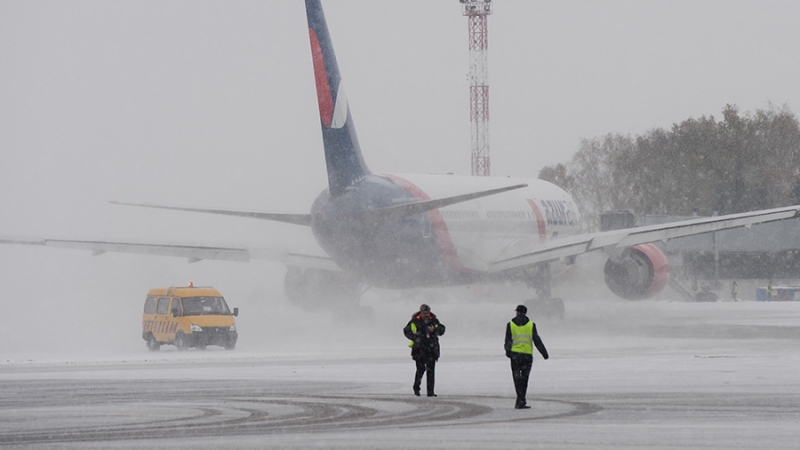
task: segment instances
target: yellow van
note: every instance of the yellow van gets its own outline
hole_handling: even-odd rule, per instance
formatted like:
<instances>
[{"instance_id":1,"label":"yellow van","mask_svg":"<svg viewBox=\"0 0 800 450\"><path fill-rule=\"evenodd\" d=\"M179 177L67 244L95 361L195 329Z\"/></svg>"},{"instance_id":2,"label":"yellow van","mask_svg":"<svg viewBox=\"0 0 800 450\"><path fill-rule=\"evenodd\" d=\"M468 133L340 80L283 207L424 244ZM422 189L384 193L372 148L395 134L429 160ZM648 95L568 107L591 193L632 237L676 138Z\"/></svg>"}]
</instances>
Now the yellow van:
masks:
<instances>
[{"instance_id":1,"label":"yellow van","mask_svg":"<svg viewBox=\"0 0 800 450\"><path fill-rule=\"evenodd\" d=\"M149 350L157 352L162 344L174 345L181 351L191 347L205 349L207 345L217 345L229 350L234 350L238 337L234 317L238 315L238 308L234 308L232 314L221 293L212 287L195 287L191 284L187 287L175 287L150 289L144 304L142 337L146 342Z\"/></svg>"}]
</instances>

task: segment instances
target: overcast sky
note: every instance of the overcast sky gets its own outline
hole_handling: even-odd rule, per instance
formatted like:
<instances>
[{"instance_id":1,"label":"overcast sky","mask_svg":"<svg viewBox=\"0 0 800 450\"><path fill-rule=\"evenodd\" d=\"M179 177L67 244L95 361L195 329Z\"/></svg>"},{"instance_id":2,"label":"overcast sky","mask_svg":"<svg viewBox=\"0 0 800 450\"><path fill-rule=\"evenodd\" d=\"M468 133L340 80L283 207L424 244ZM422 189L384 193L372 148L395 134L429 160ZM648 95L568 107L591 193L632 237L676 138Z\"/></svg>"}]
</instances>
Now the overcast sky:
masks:
<instances>
[{"instance_id":1,"label":"overcast sky","mask_svg":"<svg viewBox=\"0 0 800 450\"><path fill-rule=\"evenodd\" d=\"M245 241L255 244L311 234L288 225L113 206L110 200L240 208L284 212L306 212L326 181L305 14L303 1L135 1L5 1L0 1L0 235L103 238L214 243ZM569 161L582 140L614 132L637 135L693 117L716 115L730 102L749 112L772 103L800 111L800 42L798 32L800 1L610 1L598 2L497 0L489 24L490 139L493 175L535 177L542 166ZM349 0L323 2L367 165L375 172L470 172L467 22L456 0L386 2ZM17 267L23 251L3 248L0 269L8 284L36 271ZM62 266L76 260L75 251L42 249L37 258L53 254Z\"/></svg>"},{"instance_id":2,"label":"overcast sky","mask_svg":"<svg viewBox=\"0 0 800 450\"><path fill-rule=\"evenodd\" d=\"M116 212L107 199L304 211L326 183L303 1L259 2L65 2L7 1L0 3L0 201L4 232L24 232L53 209L70 220ZM749 112L771 103L800 110L800 42L797 38L798 2L673 1L669 2L624 1L584 2L496 1L489 22L490 137L493 175L535 177L542 166L568 161L582 140L614 132L636 134L701 115L718 115L727 102ZM456 0L388 2L362 1L323 2L367 164L377 172L470 172L467 22Z\"/></svg>"}]
</instances>

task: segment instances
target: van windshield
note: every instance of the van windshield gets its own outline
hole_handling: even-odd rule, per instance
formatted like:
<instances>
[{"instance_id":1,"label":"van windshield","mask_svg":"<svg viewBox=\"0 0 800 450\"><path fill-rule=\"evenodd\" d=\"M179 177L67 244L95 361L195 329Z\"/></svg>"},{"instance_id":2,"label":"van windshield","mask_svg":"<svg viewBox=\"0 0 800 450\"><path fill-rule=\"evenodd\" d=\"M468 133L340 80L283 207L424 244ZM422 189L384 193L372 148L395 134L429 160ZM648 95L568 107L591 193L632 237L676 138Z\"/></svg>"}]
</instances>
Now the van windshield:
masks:
<instances>
[{"instance_id":1,"label":"van windshield","mask_svg":"<svg viewBox=\"0 0 800 450\"><path fill-rule=\"evenodd\" d=\"M223 297L190 297L182 299L183 307L183 315L187 316L198 315L230 315L231 313Z\"/></svg>"}]
</instances>

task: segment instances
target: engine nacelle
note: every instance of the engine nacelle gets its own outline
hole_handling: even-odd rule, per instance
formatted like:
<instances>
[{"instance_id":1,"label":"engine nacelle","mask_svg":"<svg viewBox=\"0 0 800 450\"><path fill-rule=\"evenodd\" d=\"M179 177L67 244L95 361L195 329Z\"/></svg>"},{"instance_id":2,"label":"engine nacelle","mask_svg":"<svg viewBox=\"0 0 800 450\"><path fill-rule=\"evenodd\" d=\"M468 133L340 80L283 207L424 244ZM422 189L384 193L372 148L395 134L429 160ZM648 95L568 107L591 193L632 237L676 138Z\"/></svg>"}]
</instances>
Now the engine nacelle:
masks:
<instances>
[{"instance_id":1,"label":"engine nacelle","mask_svg":"<svg viewBox=\"0 0 800 450\"><path fill-rule=\"evenodd\" d=\"M608 258L604 270L606 284L612 292L620 297L630 300L638 300L647 298L661 291L669 280L669 265L666 255L656 246L648 243L638 245L625 249L619 258Z\"/></svg>"}]
</instances>

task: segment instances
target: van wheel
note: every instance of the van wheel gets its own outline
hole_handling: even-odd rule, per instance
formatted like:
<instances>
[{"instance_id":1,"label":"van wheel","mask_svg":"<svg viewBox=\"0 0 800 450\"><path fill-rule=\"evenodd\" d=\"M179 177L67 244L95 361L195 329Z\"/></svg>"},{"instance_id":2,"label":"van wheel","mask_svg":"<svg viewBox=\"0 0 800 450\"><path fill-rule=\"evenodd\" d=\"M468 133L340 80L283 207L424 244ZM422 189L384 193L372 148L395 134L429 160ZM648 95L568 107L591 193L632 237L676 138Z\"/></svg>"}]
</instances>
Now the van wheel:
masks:
<instances>
[{"instance_id":1,"label":"van wheel","mask_svg":"<svg viewBox=\"0 0 800 450\"><path fill-rule=\"evenodd\" d=\"M146 344L147 344L147 348L152 352L158 351L160 348L160 343L156 341L152 333L151 332L148 336Z\"/></svg>"},{"instance_id":2,"label":"van wheel","mask_svg":"<svg viewBox=\"0 0 800 450\"><path fill-rule=\"evenodd\" d=\"M194 347L200 350L206 350L206 345L204 344L198 344Z\"/></svg>"},{"instance_id":3,"label":"van wheel","mask_svg":"<svg viewBox=\"0 0 800 450\"><path fill-rule=\"evenodd\" d=\"M224 350L234 350L236 345L235 343L227 343L229 344L225 344L224 348L226 349Z\"/></svg>"},{"instance_id":4,"label":"van wheel","mask_svg":"<svg viewBox=\"0 0 800 450\"><path fill-rule=\"evenodd\" d=\"M176 335L175 340L175 345L179 351L184 351L188 348L185 336L183 332L179 331Z\"/></svg>"}]
</instances>

